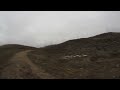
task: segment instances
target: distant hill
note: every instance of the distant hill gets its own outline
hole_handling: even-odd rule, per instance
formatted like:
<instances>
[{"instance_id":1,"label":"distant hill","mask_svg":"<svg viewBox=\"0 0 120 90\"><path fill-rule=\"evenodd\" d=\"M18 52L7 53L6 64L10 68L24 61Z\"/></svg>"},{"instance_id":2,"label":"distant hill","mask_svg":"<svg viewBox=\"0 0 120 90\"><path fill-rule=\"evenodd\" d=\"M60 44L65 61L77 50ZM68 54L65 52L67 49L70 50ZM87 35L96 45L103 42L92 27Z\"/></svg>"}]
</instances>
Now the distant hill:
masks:
<instances>
[{"instance_id":1,"label":"distant hill","mask_svg":"<svg viewBox=\"0 0 120 90\"><path fill-rule=\"evenodd\" d=\"M108 38L116 38L120 37L120 33L118 32L107 32L109 33L105 33L98 35L97 35L91 38L105 38L103 39Z\"/></svg>"},{"instance_id":2,"label":"distant hill","mask_svg":"<svg viewBox=\"0 0 120 90\"><path fill-rule=\"evenodd\" d=\"M0 78L9 78L7 79L14 78L18 78L22 79L33 78L43 79L47 78L56 79L120 79L120 33L108 32L110 33L105 33L91 37L87 38L76 39L67 41L56 45L52 45L41 48L37 48L20 45L13 44L0 46Z\"/></svg>"}]
</instances>

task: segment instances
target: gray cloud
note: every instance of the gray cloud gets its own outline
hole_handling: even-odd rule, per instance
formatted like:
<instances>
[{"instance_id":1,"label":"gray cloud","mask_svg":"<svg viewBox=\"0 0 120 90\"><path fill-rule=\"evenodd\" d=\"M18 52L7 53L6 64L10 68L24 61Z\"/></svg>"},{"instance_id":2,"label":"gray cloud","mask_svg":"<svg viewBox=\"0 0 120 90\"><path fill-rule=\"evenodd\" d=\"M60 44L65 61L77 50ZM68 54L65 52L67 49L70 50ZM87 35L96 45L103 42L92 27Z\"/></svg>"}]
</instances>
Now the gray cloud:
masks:
<instances>
[{"instance_id":1,"label":"gray cloud","mask_svg":"<svg viewBox=\"0 0 120 90\"><path fill-rule=\"evenodd\" d=\"M27 11L0 11L0 43L3 44L11 44L13 43L39 47L47 45L60 43L71 39L87 37L95 35L101 33L111 31L119 31L120 25L119 26L120 20L120 12L112 12L104 11L106 12L100 11L29 11L31 12Z\"/></svg>"}]
</instances>

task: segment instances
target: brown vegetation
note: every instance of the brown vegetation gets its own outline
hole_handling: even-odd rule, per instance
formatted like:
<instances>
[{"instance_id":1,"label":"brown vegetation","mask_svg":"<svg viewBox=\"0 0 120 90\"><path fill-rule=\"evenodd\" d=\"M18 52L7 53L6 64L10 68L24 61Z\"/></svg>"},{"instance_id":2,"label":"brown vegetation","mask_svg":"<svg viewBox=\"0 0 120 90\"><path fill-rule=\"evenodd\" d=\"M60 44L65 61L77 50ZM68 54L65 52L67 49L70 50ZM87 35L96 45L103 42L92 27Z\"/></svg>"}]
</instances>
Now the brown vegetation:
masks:
<instances>
[{"instance_id":1,"label":"brown vegetation","mask_svg":"<svg viewBox=\"0 0 120 90\"><path fill-rule=\"evenodd\" d=\"M26 79L30 78L43 79L47 78L48 79L98 79L120 79L120 33L113 33L109 32L111 33L106 33L95 36L94 37L86 38L71 40L57 45L53 45L41 48L36 48L19 45L5 45L0 47L0 78L15 78ZM64 57L68 57L69 58L64 58Z\"/></svg>"}]
</instances>

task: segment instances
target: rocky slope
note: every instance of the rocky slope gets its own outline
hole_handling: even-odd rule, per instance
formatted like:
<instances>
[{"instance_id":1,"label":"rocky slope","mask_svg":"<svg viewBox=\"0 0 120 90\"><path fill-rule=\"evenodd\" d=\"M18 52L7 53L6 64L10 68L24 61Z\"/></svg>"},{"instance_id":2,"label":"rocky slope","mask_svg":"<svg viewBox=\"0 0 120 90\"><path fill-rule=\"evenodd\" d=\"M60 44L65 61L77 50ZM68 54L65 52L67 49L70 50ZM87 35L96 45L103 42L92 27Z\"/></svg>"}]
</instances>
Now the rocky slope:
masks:
<instances>
[{"instance_id":1,"label":"rocky slope","mask_svg":"<svg viewBox=\"0 0 120 90\"><path fill-rule=\"evenodd\" d=\"M0 78L4 79L119 79L120 77L120 33L116 33L111 32L107 33L104 33L93 37L70 40L66 42L60 44L48 46L41 48L37 48L19 45L5 45L0 47Z\"/></svg>"}]
</instances>

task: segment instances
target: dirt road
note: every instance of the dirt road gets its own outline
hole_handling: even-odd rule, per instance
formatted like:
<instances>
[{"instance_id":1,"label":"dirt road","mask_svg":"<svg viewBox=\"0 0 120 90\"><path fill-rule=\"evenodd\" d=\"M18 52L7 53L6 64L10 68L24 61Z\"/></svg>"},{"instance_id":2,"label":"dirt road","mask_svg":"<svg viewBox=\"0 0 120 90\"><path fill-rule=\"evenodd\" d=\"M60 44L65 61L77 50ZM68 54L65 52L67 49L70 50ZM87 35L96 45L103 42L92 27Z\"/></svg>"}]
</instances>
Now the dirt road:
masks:
<instances>
[{"instance_id":1,"label":"dirt road","mask_svg":"<svg viewBox=\"0 0 120 90\"><path fill-rule=\"evenodd\" d=\"M13 79L54 79L54 77L50 75L51 74L45 72L42 68L38 68L35 64L31 62L31 60L27 57L27 53L31 51L32 50L26 50L28 51L24 51L20 52L13 56L13 58L9 61L8 66L3 69L1 76L2 78Z\"/></svg>"}]
</instances>

